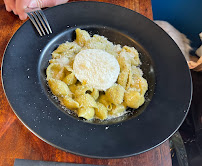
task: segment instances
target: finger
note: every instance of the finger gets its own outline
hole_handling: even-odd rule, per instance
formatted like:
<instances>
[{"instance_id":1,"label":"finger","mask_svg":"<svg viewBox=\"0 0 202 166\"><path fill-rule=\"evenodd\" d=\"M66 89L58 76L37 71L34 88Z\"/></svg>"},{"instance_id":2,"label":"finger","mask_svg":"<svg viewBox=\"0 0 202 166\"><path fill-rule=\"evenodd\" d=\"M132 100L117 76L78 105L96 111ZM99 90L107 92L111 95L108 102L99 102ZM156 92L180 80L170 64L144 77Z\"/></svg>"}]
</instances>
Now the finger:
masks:
<instances>
[{"instance_id":1,"label":"finger","mask_svg":"<svg viewBox=\"0 0 202 166\"><path fill-rule=\"evenodd\" d=\"M9 6L5 5L7 11L9 12L13 11L12 10Z\"/></svg>"},{"instance_id":2,"label":"finger","mask_svg":"<svg viewBox=\"0 0 202 166\"><path fill-rule=\"evenodd\" d=\"M57 6L55 5L63 4L69 1L70 0L35 0L31 1L28 7L30 8L34 8L38 7L43 8L44 7L48 7Z\"/></svg>"},{"instance_id":3,"label":"finger","mask_svg":"<svg viewBox=\"0 0 202 166\"><path fill-rule=\"evenodd\" d=\"M11 9L8 5L8 4L7 0L4 0L5 7L8 12L11 12Z\"/></svg>"},{"instance_id":4,"label":"finger","mask_svg":"<svg viewBox=\"0 0 202 166\"><path fill-rule=\"evenodd\" d=\"M27 18L27 14L26 14L25 10L28 6L28 5L30 2L30 0L16 0L16 10L18 14L20 19L23 20L25 20Z\"/></svg>"},{"instance_id":5,"label":"finger","mask_svg":"<svg viewBox=\"0 0 202 166\"><path fill-rule=\"evenodd\" d=\"M7 12L8 11L13 11L11 10L15 11L16 14L16 5L15 0L4 0L6 7Z\"/></svg>"},{"instance_id":6,"label":"finger","mask_svg":"<svg viewBox=\"0 0 202 166\"><path fill-rule=\"evenodd\" d=\"M19 14L20 21L21 20L25 20L27 18L27 14L25 13L21 13L23 14Z\"/></svg>"},{"instance_id":7,"label":"finger","mask_svg":"<svg viewBox=\"0 0 202 166\"><path fill-rule=\"evenodd\" d=\"M17 14L17 13L16 9L13 9L13 12L16 16Z\"/></svg>"}]
</instances>

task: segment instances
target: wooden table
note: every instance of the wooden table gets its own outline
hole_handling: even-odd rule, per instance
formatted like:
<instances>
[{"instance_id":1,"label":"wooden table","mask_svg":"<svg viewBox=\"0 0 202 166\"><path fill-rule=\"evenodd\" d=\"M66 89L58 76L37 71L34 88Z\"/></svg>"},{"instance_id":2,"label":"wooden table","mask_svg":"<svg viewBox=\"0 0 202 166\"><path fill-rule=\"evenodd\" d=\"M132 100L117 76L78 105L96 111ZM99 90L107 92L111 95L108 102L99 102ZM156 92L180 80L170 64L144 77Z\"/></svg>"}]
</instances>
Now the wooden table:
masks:
<instances>
[{"instance_id":1,"label":"wooden table","mask_svg":"<svg viewBox=\"0 0 202 166\"><path fill-rule=\"evenodd\" d=\"M140 155L132 157L120 159L95 159L83 157L71 154L55 148L49 145L41 140L29 131L18 119L13 112L6 98L1 84L0 86L0 165L6 166L9 165L13 165L15 158L37 160L51 161L64 162L94 164L100 165L104 165L125 166L123 165L132 166L168 166L172 165L170 153L169 142L167 141L154 149ZM24 22L19 20L18 17L11 13L6 12L3 0L0 0L0 55L2 60L5 47L12 36L16 31ZM153 18L152 15L151 0L98 0L100 1L112 3L126 7L136 11L142 14L151 19Z\"/></svg>"}]
</instances>

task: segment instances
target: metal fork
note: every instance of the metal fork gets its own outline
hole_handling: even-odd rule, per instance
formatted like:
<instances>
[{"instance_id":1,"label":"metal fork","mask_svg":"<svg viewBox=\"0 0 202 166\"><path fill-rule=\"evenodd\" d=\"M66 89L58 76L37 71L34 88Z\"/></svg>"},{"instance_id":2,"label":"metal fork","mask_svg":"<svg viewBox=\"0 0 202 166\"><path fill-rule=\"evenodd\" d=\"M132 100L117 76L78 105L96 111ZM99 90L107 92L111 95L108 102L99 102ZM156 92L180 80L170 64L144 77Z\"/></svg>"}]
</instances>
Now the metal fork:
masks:
<instances>
[{"instance_id":1,"label":"metal fork","mask_svg":"<svg viewBox=\"0 0 202 166\"><path fill-rule=\"evenodd\" d=\"M28 8L27 7L26 12L29 18L37 30L40 35L41 36L52 33L52 31L47 19L45 15L41 9L41 8Z\"/></svg>"}]
</instances>

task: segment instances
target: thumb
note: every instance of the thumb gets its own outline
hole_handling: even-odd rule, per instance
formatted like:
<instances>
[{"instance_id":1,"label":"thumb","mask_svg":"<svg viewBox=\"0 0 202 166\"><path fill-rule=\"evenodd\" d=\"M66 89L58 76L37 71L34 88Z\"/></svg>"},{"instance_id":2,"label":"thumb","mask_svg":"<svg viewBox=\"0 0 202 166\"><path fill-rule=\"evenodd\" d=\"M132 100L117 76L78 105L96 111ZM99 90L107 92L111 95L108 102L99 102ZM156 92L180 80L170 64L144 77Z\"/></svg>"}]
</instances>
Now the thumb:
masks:
<instances>
[{"instance_id":1,"label":"thumb","mask_svg":"<svg viewBox=\"0 0 202 166\"><path fill-rule=\"evenodd\" d=\"M34 8L38 7L42 8L47 7L52 7L58 5L63 4L69 1L70 0L31 0L30 4L27 6L30 8Z\"/></svg>"}]
</instances>

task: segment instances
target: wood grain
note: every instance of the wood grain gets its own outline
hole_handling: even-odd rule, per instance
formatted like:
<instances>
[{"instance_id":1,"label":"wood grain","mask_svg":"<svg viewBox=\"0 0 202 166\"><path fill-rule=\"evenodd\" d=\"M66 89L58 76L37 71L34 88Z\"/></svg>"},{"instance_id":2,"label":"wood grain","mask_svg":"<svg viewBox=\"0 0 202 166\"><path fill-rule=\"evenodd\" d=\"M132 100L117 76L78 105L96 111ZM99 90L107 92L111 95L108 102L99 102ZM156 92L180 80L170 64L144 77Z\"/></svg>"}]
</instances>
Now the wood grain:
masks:
<instances>
[{"instance_id":1,"label":"wood grain","mask_svg":"<svg viewBox=\"0 0 202 166\"><path fill-rule=\"evenodd\" d=\"M5 166L9 165L13 165L15 158L36 160L53 161L62 162L94 164L101 165L122 166L126 165L127 166L168 166L172 165L169 146L169 142L167 141L154 149L139 155L132 157L120 159L95 159L83 157L71 154L55 148L44 142L37 137L26 128L18 119L13 112L7 100L3 90L2 83L0 83L0 165ZM3 0L0 0L0 41L0 55L2 60L3 54L7 44L12 36L16 31L24 22L19 20L18 17L11 13L6 12ZM111 3L123 6L129 8L138 12L142 14L151 19L153 18L152 14L151 1L149 0L98 0L104 2Z\"/></svg>"}]
</instances>

